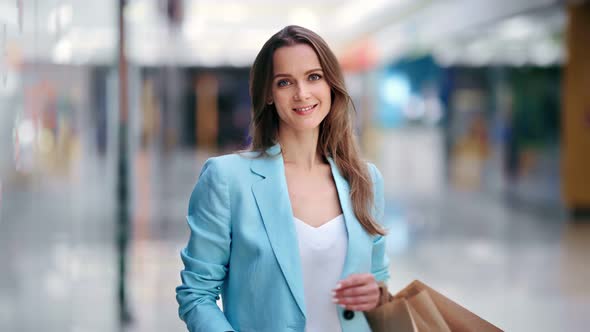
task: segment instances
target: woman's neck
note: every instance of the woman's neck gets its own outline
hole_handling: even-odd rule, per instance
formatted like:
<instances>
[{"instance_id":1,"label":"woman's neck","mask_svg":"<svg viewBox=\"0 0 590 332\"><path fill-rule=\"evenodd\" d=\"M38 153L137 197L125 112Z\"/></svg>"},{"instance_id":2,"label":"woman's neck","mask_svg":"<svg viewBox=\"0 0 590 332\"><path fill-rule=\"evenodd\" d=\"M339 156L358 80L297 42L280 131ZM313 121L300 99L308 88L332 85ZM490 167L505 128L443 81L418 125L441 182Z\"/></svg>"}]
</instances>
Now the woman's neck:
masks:
<instances>
[{"instance_id":1,"label":"woman's neck","mask_svg":"<svg viewBox=\"0 0 590 332\"><path fill-rule=\"evenodd\" d=\"M319 130L302 132L299 132L291 130L279 130L279 142L281 146L281 150L283 157L284 163L302 170L311 171L319 165L325 164L321 155L318 151L317 146L318 142Z\"/></svg>"}]
</instances>

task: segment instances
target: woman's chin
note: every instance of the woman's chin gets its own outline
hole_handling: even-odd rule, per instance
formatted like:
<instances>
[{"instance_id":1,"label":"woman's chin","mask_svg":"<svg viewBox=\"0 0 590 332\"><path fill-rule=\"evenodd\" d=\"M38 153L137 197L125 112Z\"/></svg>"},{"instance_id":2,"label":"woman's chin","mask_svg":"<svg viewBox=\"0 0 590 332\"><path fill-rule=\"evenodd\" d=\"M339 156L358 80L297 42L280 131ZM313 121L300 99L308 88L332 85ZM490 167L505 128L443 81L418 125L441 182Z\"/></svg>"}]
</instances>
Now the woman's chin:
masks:
<instances>
[{"instance_id":1,"label":"woman's chin","mask_svg":"<svg viewBox=\"0 0 590 332\"><path fill-rule=\"evenodd\" d=\"M289 128L288 130L293 132L300 133L312 133L319 130L319 123L297 123L299 124L291 125L287 125L285 126Z\"/></svg>"}]
</instances>

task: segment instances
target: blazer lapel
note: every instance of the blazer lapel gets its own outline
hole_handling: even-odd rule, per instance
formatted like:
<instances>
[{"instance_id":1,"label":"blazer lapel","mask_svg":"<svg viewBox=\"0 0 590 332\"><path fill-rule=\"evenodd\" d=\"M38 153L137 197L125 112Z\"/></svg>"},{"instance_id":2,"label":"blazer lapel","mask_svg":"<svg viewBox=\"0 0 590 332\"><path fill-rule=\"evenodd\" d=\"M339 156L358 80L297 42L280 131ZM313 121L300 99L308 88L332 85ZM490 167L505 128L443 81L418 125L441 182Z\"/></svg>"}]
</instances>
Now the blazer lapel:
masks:
<instances>
[{"instance_id":1,"label":"blazer lapel","mask_svg":"<svg viewBox=\"0 0 590 332\"><path fill-rule=\"evenodd\" d=\"M264 178L252 185L252 190L272 248L287 283L301 311L305 316L305 308L303 282L303 278L296 231L293 221L293 215L285 176L283 160L278 143L266 151L272 156L252 159L251 170Z\"/></svg>"},{"instance_id":2,"label":"blazer lapel","mask_svg":"<svg viewBox=\"0 0 590 332\"><path fill-rule=\"evenodd\" d=\"M363 265L359 260L367 257L371 257L370 253L361 252L366 251L367 246L363 244L368 236L357 219L352 206L352 202L350 196L350 189L348 181L341 175L339 170L332 158L328 158L331 167L332 173L337 190L346 225L348 240L347 252L341 278L344 279L353 273L359 273L358 267Z\"/></svg>"}]
</instances>

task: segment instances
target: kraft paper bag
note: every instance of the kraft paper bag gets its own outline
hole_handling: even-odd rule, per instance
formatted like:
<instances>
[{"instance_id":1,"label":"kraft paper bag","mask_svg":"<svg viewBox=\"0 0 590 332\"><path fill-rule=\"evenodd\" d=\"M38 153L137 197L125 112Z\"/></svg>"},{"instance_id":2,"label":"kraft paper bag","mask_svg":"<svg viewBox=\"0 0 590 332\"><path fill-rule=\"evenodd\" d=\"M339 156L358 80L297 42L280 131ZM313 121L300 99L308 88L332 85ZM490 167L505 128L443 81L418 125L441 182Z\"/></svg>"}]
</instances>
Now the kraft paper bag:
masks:
<instances>
[{"instance_id":1,"label":"kraft paper bag","mask_svg":"<svg viewBox=\"0 0 590 332\"><path fill-rule=\"evenodd\" d=\"M503 331L469 311L418 280L415 280L395 295L390 295L388 302L364 314L373 332L499 332Z\"/></svg>"},{"instance_id":2,"label":"kraft paper bag","mask_svg":"<svg viewBox=\"0 0 590 332\"><path fill-rule=\"evenodd\" d=\"M416 325L410 309L406 300L404 299L396 299L382 305L369 312L364 312L372 331L376 332L395 331L405 332L416 331Z\"/></svg>"},{"instance_id":3,"label":"kraft paper bag","mask_svg":"<svg viewBox=\"0 0 590 332\"><path fill-rule=\"evenodd\" d=\"M451 332L451 331L429 295L427 291L422 291L411 297L405 298L401 297L393 298L388 302L371 311L365 313L372 331L379 332L391 331L402 332Z\"/></svg>"}]
</instances>

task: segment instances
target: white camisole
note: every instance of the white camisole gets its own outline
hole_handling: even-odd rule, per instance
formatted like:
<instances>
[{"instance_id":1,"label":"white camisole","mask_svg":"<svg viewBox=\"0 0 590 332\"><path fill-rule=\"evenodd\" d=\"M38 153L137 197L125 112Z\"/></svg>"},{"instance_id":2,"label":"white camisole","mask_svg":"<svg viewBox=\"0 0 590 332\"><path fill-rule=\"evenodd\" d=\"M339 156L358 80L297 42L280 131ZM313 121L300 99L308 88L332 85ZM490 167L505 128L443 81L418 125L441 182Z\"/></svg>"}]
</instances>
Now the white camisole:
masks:
<instances>
[{"instance_id":1,"label":"white camisole","mask_svg":"<svg viewBox=\"0 0 590 332\"><path fill-rule=\"evenodd\" d=\"M316 228L298 219L294 220L296 226L303 276L306 313L306 332L336 332L342 331L336 305L332 300L332 291L340 279L345 259L347 248L347 233L343 215L342 214Z\"/></svg>"}]
</instances>

